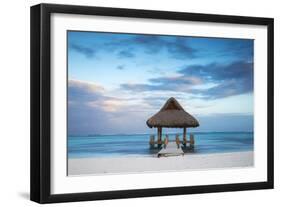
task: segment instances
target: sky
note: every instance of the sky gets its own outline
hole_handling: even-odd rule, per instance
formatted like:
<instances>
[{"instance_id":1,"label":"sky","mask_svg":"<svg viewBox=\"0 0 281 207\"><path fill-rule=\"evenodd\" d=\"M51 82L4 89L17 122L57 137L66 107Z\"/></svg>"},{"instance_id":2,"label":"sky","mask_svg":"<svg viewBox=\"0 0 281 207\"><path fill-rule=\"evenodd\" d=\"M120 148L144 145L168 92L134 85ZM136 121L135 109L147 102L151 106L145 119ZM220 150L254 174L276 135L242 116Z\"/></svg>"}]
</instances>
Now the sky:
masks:
<instances>
[{"instance_id":1,"label":"sky","mask_svg":"<svg viewBox=\"0 0 281 207\"><path fill-rule=\"evenodd\" d=\"M185 110L194 116L199 121L200 126L191 130L204 132L211 131L253 131L253 55L254 40L246 39L235 39L179 36L93 32L68 31L68 128L68 134L73 135L104 134L118 134L151 133L157 129L151 129L146 126L146 120L159 111L169 97L175 97Z\"/></svg>"}]
</instances>

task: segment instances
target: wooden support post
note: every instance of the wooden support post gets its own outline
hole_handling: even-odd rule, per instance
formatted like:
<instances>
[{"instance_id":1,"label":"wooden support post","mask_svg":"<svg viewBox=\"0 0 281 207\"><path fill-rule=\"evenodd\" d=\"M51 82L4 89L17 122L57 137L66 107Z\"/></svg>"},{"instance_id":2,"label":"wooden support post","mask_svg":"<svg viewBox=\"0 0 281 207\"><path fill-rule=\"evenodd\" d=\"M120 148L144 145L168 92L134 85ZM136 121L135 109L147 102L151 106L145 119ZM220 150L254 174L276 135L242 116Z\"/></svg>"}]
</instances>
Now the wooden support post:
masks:
<instances>
[{"instance_id":1,"label":"wooden support post","mask_svg":"<svg viewBox=\"0 0 281 207\"><path fill-rule=\"evenodd\" d=\"M160 127L160 139L162 142L162 127Z\"/></svg>"},{"instance_id":2,"label":"wooden support post","mask_svg":"<svg viewBox=\"0 0 281 207\"><path fill-rule=\"evenodd\" d=\"M158 139L158 140L162 140L162 127L158 127L158 134L157 132L158 136L157 135Z\"/></svg>"},{"instance_id":3,"label":"wooden support post","mask_svg":"<svg viewBox=\"0 0 281 207\"><path fill-rule=\"evenodd\" d=\"M160 127L156 128L158 129L157 132L158 137L157 138L157 143L158 149L160 149L162 145L162 138L161 140L162 136L162 128Z\"/></svg>"},{"instance_id":4,"label":"wooden support post","mask_svg":"<svg viewBox=\"0 0 281 207\"><path fill-rule=\"evenodd\" d=\"M185 141L186 137L186 127L184 127L183 132L183 138Z\"/></svg>"},{"instance_id":5,"label":"wooden support post","mask_svg":"<svg viewBox=\"0 0 281 207\"><path fill-rule=\"evenodd\" d=\"M157 131L157 142L159 140L160 136L160 128L158 126Z\"/></svg>"}]
</instances>

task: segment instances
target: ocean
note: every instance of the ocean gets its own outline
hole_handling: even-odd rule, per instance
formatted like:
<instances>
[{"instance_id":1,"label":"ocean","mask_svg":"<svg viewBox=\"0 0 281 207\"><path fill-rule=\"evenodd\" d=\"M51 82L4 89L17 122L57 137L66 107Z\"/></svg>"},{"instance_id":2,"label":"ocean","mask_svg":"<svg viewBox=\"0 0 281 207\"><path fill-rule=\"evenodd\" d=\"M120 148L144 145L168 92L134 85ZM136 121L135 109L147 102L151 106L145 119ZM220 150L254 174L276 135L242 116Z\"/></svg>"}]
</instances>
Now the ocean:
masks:
<instances>
[{"instance_id":1,"label":"ocean","mask_svg":"<svg viewBox=\"0 0 281 207\"><path fill-rule=\"evenodd\" d=\"M150 156L158 151L151 150L149 144L150 134L120 135L100 135L78 136L68 136L68 158L83 158L100 157L145 156ZM254 143L253 132L194 132L195 144L194 150L187 153L200 154L213 153L236 152L253 150ZM169 133L169 139L170 141L175 139L175 134ZM180 139L182 140L182 135L180 135ZM189 134L187 134L188 138Z\"/></svg>"}]
</instances>

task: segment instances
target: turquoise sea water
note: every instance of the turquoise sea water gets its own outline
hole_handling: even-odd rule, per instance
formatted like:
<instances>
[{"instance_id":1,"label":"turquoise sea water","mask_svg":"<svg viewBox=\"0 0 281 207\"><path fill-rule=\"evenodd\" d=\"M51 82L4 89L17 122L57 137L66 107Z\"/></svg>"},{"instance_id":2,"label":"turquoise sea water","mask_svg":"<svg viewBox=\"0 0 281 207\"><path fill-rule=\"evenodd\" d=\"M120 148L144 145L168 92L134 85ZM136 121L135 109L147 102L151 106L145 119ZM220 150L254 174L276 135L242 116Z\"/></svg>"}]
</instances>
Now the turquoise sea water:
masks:
<instances>
[{"instance_id":1,"label":"turquoise sea water","mask_svg":"<svg viewBox=\"0 0 281 207\"><path fill-rule=\"evenodd\" d=\"M149 143L150 134L137 134L133 135L102 135L80 136L68 136L68 158L73 158L105 157L136 156L149 156L156 153L155 150L150 150ZM203 133L193 133L195 138L195 150L189 153L195 154L212 153L235 152L253 150L253 132L205 132ZM169 134L169 140L175 140L175 134Z\"/></svg>"}]
</instances>

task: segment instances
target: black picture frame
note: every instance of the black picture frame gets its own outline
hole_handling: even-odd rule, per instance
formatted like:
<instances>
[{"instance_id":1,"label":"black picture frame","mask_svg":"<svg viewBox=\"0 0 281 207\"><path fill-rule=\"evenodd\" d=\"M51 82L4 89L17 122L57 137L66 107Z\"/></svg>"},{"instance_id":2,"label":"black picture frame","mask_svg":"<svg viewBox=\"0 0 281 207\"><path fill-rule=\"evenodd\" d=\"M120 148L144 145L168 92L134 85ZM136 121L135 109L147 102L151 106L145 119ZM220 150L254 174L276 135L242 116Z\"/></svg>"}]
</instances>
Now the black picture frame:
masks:
<instances>
[{"instance_id":1,"label":"black picture frame","mask_svg":"<svg viewBox=\"0 0 281 207\"><path fill-rule=\"evenodd\" d=\"M273 145L274 127L274 104L273 100L274 92L274 73L273 69L274 35L274 19L268 18L220 15L161 11L128 9L65 5L47 4L40 4L31 7L31 60L31 143L30 160L31 164L30 175L30 199L35 202L42 203L81 201L111 199L158 196L218 192L263 189L271 189L274 185L274 149ZM50 171L51 167L50 155L51 145L50 141L51 117L51 97L50 82L51 78L50 69L50 31L51 33L50 16L53 13L59 13L124 17L190 21L198 22L243 24L252 25L262 25L267 26L267 57L268 61L267 66L267 73L268 77L267 91L268 95L267 100L267 125L268 129L267 134L267 181L263 182L255 182L232 184L226 184L195 186L144 189L113 191L77 193L69 194L50 194L51 184L51 175Z\"/></svg>"}]
</instances>

